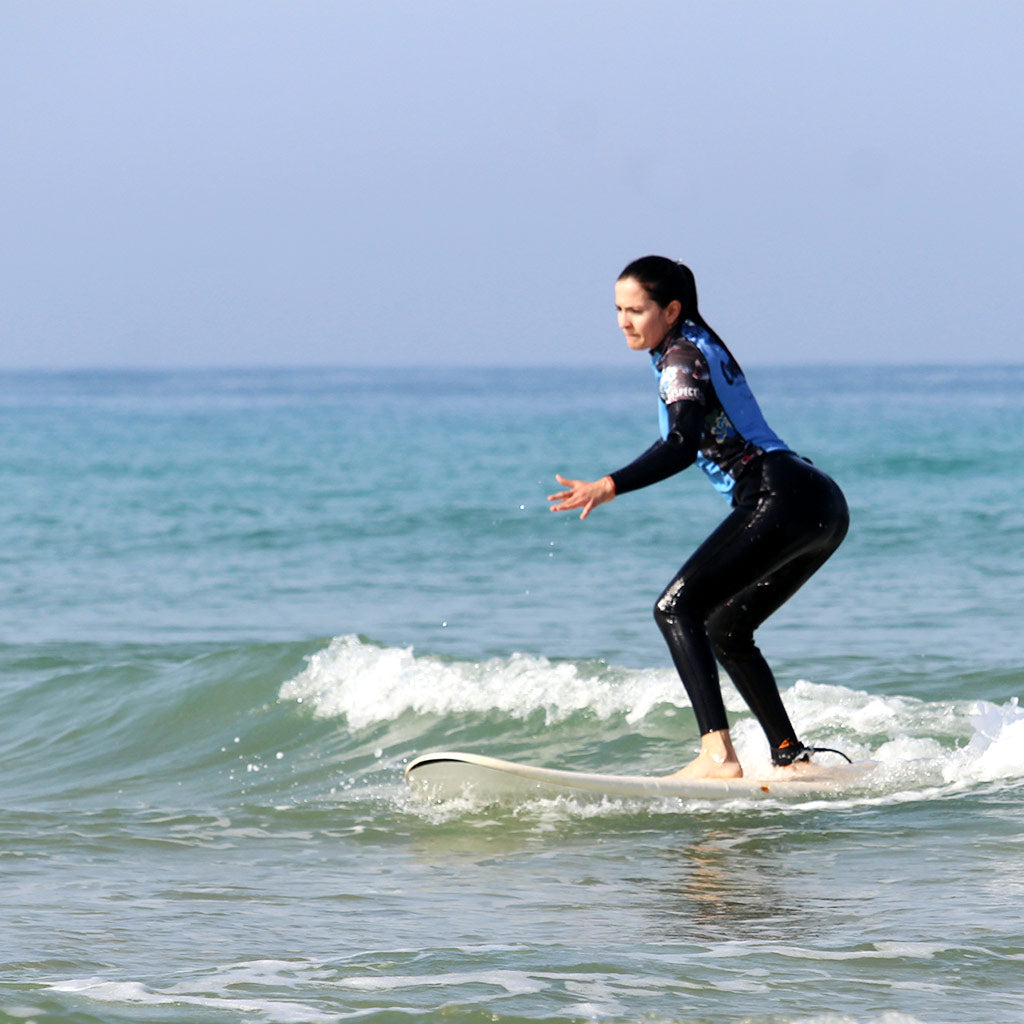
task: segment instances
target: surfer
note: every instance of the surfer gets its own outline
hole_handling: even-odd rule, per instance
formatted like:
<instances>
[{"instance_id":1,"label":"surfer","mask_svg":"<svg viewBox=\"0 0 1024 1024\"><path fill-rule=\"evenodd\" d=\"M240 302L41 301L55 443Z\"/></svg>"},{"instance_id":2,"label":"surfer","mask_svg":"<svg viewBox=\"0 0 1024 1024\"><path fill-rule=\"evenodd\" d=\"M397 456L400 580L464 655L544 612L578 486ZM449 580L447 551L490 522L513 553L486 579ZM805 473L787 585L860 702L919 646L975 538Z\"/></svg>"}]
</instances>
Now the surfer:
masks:
<instances>
[{"instance_id":1,"label":"surfer","mask_svg":"<svg viewBox=\"0 0 1024 1024\"><path fill-rule=\"evenodd\" d=\"M807 747L799 740L783 704L772 671L754 641L754 631L816 572L843 541L850 520L842 491L831 478L794 453L768 426L735 358L699 313L694 275L685 265L661 256L645 256L627 265L614 285L618 322L630 350L649 351L658 381L660 438L630 464L593 482L555 476L564 489L548 496L552 511L581 509L580 519L619 495L659 482L696 462L730 503L732 511L688 559L657 600L653 613L694 709L701 735L699 756L675 774L692 778L735 778L743 775L730 735L716 661L722 665L767 735L773 765L786 766L808 761L811 754L824 748Z\"/></svg>"}]
</instances>

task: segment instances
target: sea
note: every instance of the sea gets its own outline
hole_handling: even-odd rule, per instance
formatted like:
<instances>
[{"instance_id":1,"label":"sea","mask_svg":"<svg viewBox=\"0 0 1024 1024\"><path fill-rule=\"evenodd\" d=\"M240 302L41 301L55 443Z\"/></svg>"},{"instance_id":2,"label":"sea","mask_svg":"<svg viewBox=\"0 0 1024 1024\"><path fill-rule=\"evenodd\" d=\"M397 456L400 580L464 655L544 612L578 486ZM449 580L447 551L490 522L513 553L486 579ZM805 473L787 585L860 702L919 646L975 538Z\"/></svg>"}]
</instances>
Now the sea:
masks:
<instances>
[{"instance_id":1,"label":"sea","mask_svg":"<svg viewBox=\"0 0 1024 1024\"><path fill-rule=\"evenodd\" d=\"M728 507L695 468L580 517L548 510L555 473L593 479L628 462L657 437L650 369L632 364L601 369L353 368L2 372L0 382L0 1022L86 1024L404 1024L1010 1024L1024 1020L1024 443L1024 366L748 366L748 377L774 430L841 483L852 510L852 530L839 552L758 634L801 737L877 764L861 782L834 796L704 800L427 800L407 788L402 769L422 752L459 749L548 766L631 774L666 774L693 758L698 744L694 717L650 613L657 594ZM722 679L736 746L751 775L768 767L767 744L727 678Z\"/></svg>"}]
</instances>

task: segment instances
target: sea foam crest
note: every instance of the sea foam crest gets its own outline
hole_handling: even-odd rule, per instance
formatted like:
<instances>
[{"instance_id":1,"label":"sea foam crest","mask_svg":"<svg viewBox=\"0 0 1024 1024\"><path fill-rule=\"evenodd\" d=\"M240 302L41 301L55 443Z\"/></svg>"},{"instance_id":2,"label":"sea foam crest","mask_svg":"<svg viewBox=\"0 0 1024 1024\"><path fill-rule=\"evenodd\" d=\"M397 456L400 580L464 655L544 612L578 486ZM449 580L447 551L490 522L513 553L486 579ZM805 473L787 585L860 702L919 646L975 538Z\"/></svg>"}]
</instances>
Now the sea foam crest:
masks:
<instances>
[{"instance_id":1,"label":"sea foam crest","mask_svg":"<svg viewBox=\"0 0 1024 1024\"><path fill-rule=\"evenodd\" d=\"M412 647L384 648L344 635L308 658L306 669L280 687L279 698L307 703L320 718L345 718L352 729L395 720L407 711L440 716L498 712L521 720L541 709L550 725L585 709L604 721L619 714L630 724L641 721L658 706L688 707L685 693L673 669L627 669L519 654L474 663L415 654ZM1024 777L1024 713L1015 697L1002 706L983 701L923 701L913 697L886 695L802 680L783 692L785 703L806 742L839 747L856 759L872 759L913 777L922 785L968 784ZM733 721L733 737L743 763L767 768L767 747L763 734L733 687L725 679L724 696Z\"/></svg>"},{"instance_id":2,"label":"sea foam crest","mask_svg":"<svg viewBox=\"0 0 1024 1024\"><path fill-rule=\"evenodd\" d=\"M975 732L966 747L959 751L962 767L952 763L946 769L947 780L952 781L957 777L957 769L961 767L961 776L969 769L971 779L979 781L991 781L1024 776L1024 709L1019 708L1018 698L1013 698L1003 707L980 701L972 705L971 722Z\"/></svg>"},{"instance_id":3,"label":"sea foam crest","mask_svg":"<svg viewBox=\"0 0 1024 1024\"><path fill-rule=\"evenodd\" d=\"M309 657L306 669L281 687L279 697L311 703L318 717L345 717L353 729L396 718L406 711L438 715L498 711L521 719L542 708L550 724L586 708L603 719L621 713L630 721L641 720L657 703L685 704L685 696L675 674L664 669L588 674L573 662L553 662L542 656L519 654L480 662L446 661L430 655L416 656L412 648L379 648L352 636L335 638L327 648Z\"/></svg>"}]
</instances>

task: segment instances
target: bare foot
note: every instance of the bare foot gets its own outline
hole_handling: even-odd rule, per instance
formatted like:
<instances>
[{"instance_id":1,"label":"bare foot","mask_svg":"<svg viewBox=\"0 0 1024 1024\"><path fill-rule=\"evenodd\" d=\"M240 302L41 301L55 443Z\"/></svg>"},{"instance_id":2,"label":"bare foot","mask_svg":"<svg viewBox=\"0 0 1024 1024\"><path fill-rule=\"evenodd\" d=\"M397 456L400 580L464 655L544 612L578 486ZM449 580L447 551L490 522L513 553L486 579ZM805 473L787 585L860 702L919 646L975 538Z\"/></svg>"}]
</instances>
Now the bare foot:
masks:
<instances>
[{"instance_id":1,"label":"bare foot","mask_svg":"<svg viewBox=\"0 0 1024 1024\"><path fill-rule=\"evenodd\" d=\"M678 777L696 779L733 779L742 777L743 771L731 741L729 731L726 729L713 731L702 736L700 753L696 759L668 777Z\"/></svg>"},{"instance_id":2,"label":"bare foot","mask_svg":"<svg viewBox=\"0 0 1024 1024\"><path fill-rule=\"evenodd\" d=\"M696 759L676 772L669 774L666 778L715 779L737 779L743 776L742 766L738 760L731 760L719 761L703 751Z\"/></svg>"}]
</instances>

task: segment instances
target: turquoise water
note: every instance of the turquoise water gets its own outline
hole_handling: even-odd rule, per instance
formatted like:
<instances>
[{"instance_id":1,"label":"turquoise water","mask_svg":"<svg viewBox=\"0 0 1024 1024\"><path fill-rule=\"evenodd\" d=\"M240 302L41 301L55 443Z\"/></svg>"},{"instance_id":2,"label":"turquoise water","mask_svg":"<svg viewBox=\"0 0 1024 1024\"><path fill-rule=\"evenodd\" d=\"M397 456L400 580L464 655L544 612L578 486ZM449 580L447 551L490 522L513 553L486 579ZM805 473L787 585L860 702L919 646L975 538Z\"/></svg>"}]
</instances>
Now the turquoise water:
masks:
<instances>
[{"instance_id":1,"label":"turquoise water","mask_svg":"<svg viewBox=\"0 0 1024 1024\"><path fill-rule=\"evenodd\" d=\"M869 787L833 800L423 805L405 790L401 768L418 752L451 748L591 770L663 772L688 760L697 745L693 718L649 614L655 595L726 508L695 470L600 509L586 522L546 511L554 472L596 476L631 459L655 434L650 372L476 370L0 374L0 520L5 600L0 607L0 871L0 1020L52 1022L645 1022L649 1024L999 1024L1024 1018L1023 819L1024 367L751 369L750 377L776 430L843 483L854 515L851 535L832 563L761 632L802 735L880 763ZM754 769L768 761L764 741L727 684L740 757Z\"/></svg>"}]
</instances>

